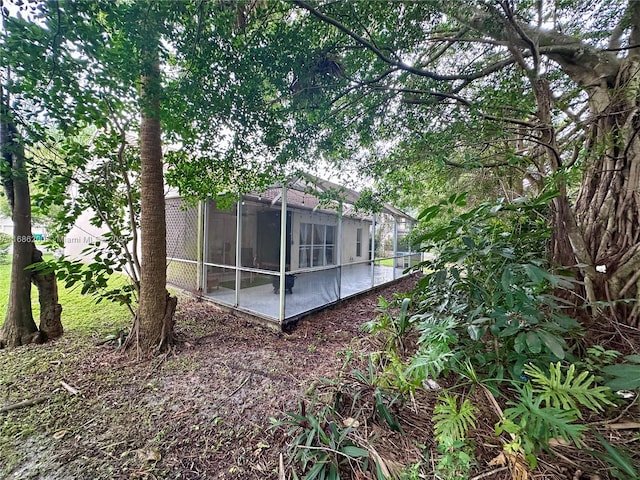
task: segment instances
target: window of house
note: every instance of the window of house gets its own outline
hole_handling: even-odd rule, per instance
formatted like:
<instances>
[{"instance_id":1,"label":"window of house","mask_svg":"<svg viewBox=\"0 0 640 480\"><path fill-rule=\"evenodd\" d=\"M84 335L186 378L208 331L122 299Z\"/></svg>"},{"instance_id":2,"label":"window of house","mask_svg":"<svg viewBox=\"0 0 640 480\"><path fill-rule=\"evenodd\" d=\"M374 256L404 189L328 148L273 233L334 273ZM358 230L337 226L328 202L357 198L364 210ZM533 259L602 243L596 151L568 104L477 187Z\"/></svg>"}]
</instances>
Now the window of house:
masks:
<instances>
[{"instance_id":1,"label":"window of house","mask_svg":"<svg viewBox=\"0 0 640 480\"><path fill-rule=\"evenodd\" d=\"M356 257L361 257L362 255L362 228L358 228L356 231Z\"/></svg>"},{"instance_id":2,"label":"window of house","mask_svg":"<svg viewBox=\"0 0 640 480\"><path fill-rule=\"evenodd\" d=\"M335 227L330 225L326 225L306 223L300 223L300 230L299 257L299 268L304 268L331 265L335 265Z\"/></svg>"}]
</instances>

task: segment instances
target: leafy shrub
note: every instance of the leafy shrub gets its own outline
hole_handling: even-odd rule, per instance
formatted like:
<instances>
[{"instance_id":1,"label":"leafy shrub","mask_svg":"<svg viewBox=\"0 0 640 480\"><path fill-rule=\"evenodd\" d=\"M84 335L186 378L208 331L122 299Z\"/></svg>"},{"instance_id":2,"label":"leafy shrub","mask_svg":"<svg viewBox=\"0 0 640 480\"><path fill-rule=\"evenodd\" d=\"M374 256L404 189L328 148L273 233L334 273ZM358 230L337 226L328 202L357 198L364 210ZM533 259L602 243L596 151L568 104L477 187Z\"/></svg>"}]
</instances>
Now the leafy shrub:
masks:
<instances>
[{"instance_id":1,"label":"leafy shrub","mask_svg":"<svg viewBox=\"0 0 640 480\"><path fill-rule=\"evenodd\" d=\"M570 275L552 270L546 259L546 245L550 233L546 223L548 202L554 195L548 194L533 200L518 199L511 204L500 202L480 205L445 222L437 218L443 212L448 214L464 203L464 195L455 195L435 206L427 208L419 217L427 224L412 237L431 258L414 267L425 273L410 299L400 297L391 302L380 302L378 316L363 328L383 339L384 348L379 356L383 372L376 381L410 393L432 379L453 373L487 389L487 394L507 397L507 407L496 427L496 434L509 433L512 440L505 445L505 452L518 468L536 467L539 452L548 449L552 439L561 438L580 446L587 427L582 420L582 411L586 409L600 413L613 406L611 389L631 390L640 388L640 355L628 355L623 364L615 363L621 353L596 346L589 348L583 358L577 358L571 349L583 333L581 325L564 312L574 306L555 294L558 290L573 291L575 282ZM441 397L432 417L439 454L435 472L442 478L468 478L474 458L467 436L475 421L474 409L467 400L460 405L454 396ZM620 473L619 478L631 478L630 457L623 451L601 442L605 452L593 452L611 465L611 471Z\"/></svg>"},{"instance_id":2,"label":"leafy shrub","mask_svg":"<svg viewBox=\"0 0 640 480\"><path fill-rule=\"evenodd\" d=\"M434 409L433 419L434 423L434 432L440 454L436 470L441 478L460 480L469 478L473 458L471 449L468 440L469 429L476 427L475 413L477 409L472 405L468 399L464 399L458 408L457 398L446 393L439 400Z\"/></svg>"},{"instance_id":3,"label":"leafy shrub","mask_svg":"<svg viewBox=\"0 0 640 480\"><path fill-rule=\"evenodd\" d=\"M640 355L628 355L623 358L627 361L624 363L606 366L601 370L607 377L606 385L610 387L613 390L640 390Z\"/></svg>"},{"instance_id":4,"label":"leafy shrub","mask_svg":"<svg viewBox=\"0 0 640 480\"><path fill-rule=\"evenodd\" d=\"M435 406L433 420L435 423L434 429L435 437L438 442L447 444L459 441L464 441L467 437L469 429L476 427L475 415L476 409L467 398L462 403L458 409L457 397L446 394L439 398L438 404Z\"/></svg>"},{"instance_id":5,"label":"leafy shrub","mask_svg":"<svg viewBox=\"0 0 640 480\"><path fill-rule=\"evenodd\" d=\"M517 387L517 399L507 402L510 406L504 413L504 419L497 427L497 432L506 431L516 436L516 442L522 449L531 466L535 467L537 461L535 453L547 447L551 439L560 437L579 446L582 435L586 430L586 426L575 422L582 417L579 407L583 407L600 413L608 405L615 405L609 400L610 388L594 386L595 377L587 371L576 373L575 365L570 365L563 376L560 362L550 365L548 374L535 365L527 365L523 371L531 379L522 386Z\"/></svg>"},{"instance_id":6,"label":"leafy shrub","mask_svg":"<svg viewBox=\"0 0 640 480\"><path fill-rule=\"evenodd\" d=\"M355 406L362 403L373 405L372 420L376 418L387 424L390 429L398 432L402 432L401 426L390 410L393 405L402 395L395 395L378 385L384 380L386 370L380 378L377 374L373 361L369 359L366 372L355 369L351 371L351 382L347 382L348 388L348 393L343 386L339 387L336 393L336 405L344 402L344 397L347 395L351 396L351 405L348 412L351 416L358 416L359 412L355 412Z\"/></svg>"},{"instance_id":7,"label":"leafy shrub","mask_svg":"<svg viewBox=\"0 0 640 480\"><path fill-rule=\"evenodd\" d=\"M298 474L303 475L305 480L339 480L344 469L349 469L364 472L369 471L376 472L375 463L370 460L369 451L358 444L355 434L356 430L354 426L344 426L339 423L337 414L333 408L326 405L315 411L313 407L307 409L307 405L303 402L300 406L299 413L288 412L286 419L279 421L271 419L275 427L289 427L287 435L294 438L290 445L290 457L294 470L294 478L298 478Z\"/></svg>"},{"instance_id":8,"label":"leafy shrub","mask_svg":"<svg viewBox=\"0 0 640 480\"><path fill-rule=\"evenodd\" d=\"M563 312L564 300L553 295L553 289L572 289L572 277L549 272L544 249L549 233L545 220L546 203L553 195L548 195L532 200L518 200L511 204L500 202L480 205L452 219L446 224L429 229L429 222L450 205L464 202L464 197L454 195L447 200L422 212L420 218L428 224L414 239L435 256L415 267L427 272L415 291L417 314L410 319L422 333L419 342L420 346L411 366L413 374L435 376L450 369L461 357L469 358L475 366L494 378L519 378L525 363L533 362L541 367L565 358L568 353L567 338L581 335L581 326Z\"/></svg>"},{"instance_id":9,"label":"leafy shrub","mask_svg":"<svg viewBox=\"0 0 640 480\"><path fill-rule=\"evenodd\" d=\"M79 260L74 260L64 257L40 262L28 267L36 271L45 272L55 272L57 279L64 283L65 288L79 287L82 295L93 295L96 304L106 300L126 306L133 316L137 299L138 288L132 281L124 282L109 282L113 275L125 270L126 261L116 258L114 251L106 251L102 257L98 252L94 257L92 263L86 264ZM83 252L94 252L93 247Z\"/></svg>"},{"instance_id":10,"label":"leafy shrub","mask_svg":"<svg viewBox=\"0 0 640 480\"><path fill-rule=\"evenodd\" d=\"M390 351L399 351L404 354L405 349L404 340L407 333L411 326L410 320L409 309L411 302L411 298L398 298L390 302L379 296L377 309L379 313L374 319L362 325L362 330L372 334L383 332L385 339L385 350ZM396 314L392 311L394 307L399 307L399 312Z\"/></svg>"}]
</instances>

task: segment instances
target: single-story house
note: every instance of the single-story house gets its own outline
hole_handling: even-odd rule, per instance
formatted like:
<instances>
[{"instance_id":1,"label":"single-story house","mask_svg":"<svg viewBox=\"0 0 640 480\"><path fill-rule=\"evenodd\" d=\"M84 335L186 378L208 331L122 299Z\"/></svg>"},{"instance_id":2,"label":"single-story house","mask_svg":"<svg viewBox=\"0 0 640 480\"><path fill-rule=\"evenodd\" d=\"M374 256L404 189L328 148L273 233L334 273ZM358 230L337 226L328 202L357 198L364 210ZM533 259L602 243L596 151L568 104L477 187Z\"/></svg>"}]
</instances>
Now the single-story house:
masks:
<instances>
[{"instance_id":1,"label":"single-story house","mask_svg":"<svg viewBox=\"0 0 640 480\"><path fill-rule=\"evenodd\" d=\"M232 208L219 208L215 200L202 201L196 207L188 207L177 194L166 197L167 232L168 282L183 289L200 293L209 300L250 314L281 326L304 315L403 276L406 269L419 261L421 256L412 252L404 240L415 221L412 217L389 205L384 205L379 213L372 215L356 211L354 205L360 195L356 192L310 175L302 175L262 192L244 195Z\"/></svg>"}]
</instances>

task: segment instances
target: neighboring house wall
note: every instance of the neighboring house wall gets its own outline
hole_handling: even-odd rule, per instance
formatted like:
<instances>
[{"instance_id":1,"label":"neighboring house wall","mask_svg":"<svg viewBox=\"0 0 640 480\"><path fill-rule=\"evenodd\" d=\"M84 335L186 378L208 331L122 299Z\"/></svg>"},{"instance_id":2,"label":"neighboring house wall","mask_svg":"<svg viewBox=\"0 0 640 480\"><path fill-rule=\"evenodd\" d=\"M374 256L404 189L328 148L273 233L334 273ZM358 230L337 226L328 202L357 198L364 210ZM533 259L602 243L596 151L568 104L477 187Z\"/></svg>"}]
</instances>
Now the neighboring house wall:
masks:
<instances>
[{"instance_id":1,"label":"neighboring house wall","mask_svg":"<svg viewBox=\"0 0 640 480\"><path fill-rule=\"evenodd\" d=\"M337 255L337 244L341 243L342 260L340 264L346 264L361 261L365 261L369 259L369 248L370 230L371 222L366 220L343 218L342 223L342 239L338 238L338 216L329 214L307 211L293 210L292 224L292 244L291 256L292 270L305 267L301 266L300 261L300 232L302 223L318 225L324 225L333 226L335 230L336 243L335 246ZM360 256L356 256L357 250L357 230L361 228L360 249ZM332 265L337 265L337 256L336 258Z\"/></svg>"},{"instance_id":2,"label":"neighboring house wall","mask_svg":"<svg viewBox=\"0 0 640 480\"><path fill-rule=\"evenodd\" d=\"M73 259L77 259L85 261L90 261L90 256L86 253L82 252L89 247L91 243L98 241L107 231L98 228L90 224L91 219L94 215L93 211L86 210L80 215L71 229L64 238L64 255Z\"/></svg>"},{"instance_id":3,"label":"neighboring house wall","mask_svg":"<svg viewBox=\"0 0 640 480\"><path fill-rule=\"evenodd\" d=\"M325 225L334 226L337 233L337 217L327 214L310 212L306 211L292 210L292 233L291 260L292 270L296 270L300 268L309 268L305 266L301 266L300 259L300 238L301 223L317 225ZM336 241L339 241L336 234ZM332 264L336 264L335 260Z\"/></svg>"},{"instance_id":4,"label":"neighboring house wall","mask_svg":"<svg viewBox=\"0 0 640 480\"><path fill-rule=\"evenodd\" d=\"M4 233L6 234L13 235L13 221L8 217L0 216L0 233ZM36 225L32 225L32 231L33 235L38 236L42 236L43 239L46 234L46 230L43 226L35 224ZM42 238L36 238L37 241Z\"/></svg>"},{"instance_id":5,"label":"neighboring house wall","mask_svg":"<svg viewBox=\"0 0 640 480\"><path fill-rule=\"evenodd\" d=\"M11 219L11 218L0 216L0 233L5 233L11 235L13 234L13 223Z\"/></svg>"}]
</instances>

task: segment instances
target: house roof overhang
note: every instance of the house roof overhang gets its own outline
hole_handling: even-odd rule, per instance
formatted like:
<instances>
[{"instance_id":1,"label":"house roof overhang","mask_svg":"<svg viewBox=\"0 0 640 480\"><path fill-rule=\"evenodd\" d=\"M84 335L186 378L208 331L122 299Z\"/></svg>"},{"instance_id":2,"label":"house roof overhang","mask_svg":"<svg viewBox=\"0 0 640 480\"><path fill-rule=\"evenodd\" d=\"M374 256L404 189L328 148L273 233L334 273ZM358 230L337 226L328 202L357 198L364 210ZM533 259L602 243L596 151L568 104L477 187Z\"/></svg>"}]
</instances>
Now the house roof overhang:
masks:
<instances>
[{"instance_id":1,"label":"house roof overhang","mask_svg":"<svg viewBox=\"0 0 640 480\"><path fill-rule=\"evenodd\" d=\"M286 182L272 186L262 192L253 192L243 197L255 201L268 202L272 205L281 202L283 184L287 186L287 203L289 207L335 214L342 212L342 216L373 220L373 215L369 212L357 211L355 206L360 198L361 194L355 190L307 173L299 173L294 176L289 177ZM396 219L403 219L410 222L415 222L414 218L397 208L387 203L383 203L378 213L388 214Z\"/></svg>"}]
</instances>

